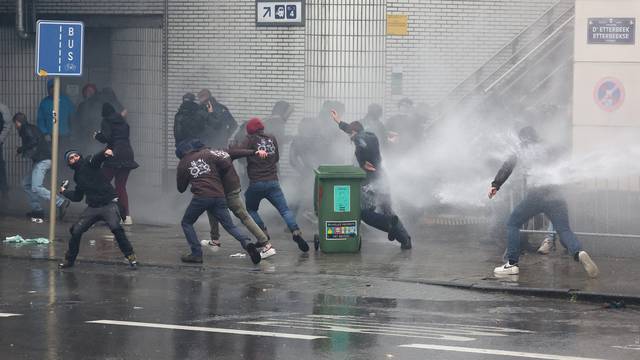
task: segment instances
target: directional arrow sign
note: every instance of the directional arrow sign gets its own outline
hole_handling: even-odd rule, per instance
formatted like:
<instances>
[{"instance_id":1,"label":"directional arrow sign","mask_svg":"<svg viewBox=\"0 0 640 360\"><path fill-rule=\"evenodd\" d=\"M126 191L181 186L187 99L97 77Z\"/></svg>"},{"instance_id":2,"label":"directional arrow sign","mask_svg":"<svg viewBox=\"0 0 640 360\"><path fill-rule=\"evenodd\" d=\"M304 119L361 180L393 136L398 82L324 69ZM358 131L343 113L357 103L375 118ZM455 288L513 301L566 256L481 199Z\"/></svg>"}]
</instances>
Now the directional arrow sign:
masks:
<instances>
[{"instance_id":1,"label":"directional arrow sign","mask_svg":"<svg viewBox=\"0 0 640 360\"><path fill-rule=\"evenodd\" d=\"M303 0L294 1L278 0L256 0L256 26L304 26L305 1Z\"/></svg>"}]
</instances>

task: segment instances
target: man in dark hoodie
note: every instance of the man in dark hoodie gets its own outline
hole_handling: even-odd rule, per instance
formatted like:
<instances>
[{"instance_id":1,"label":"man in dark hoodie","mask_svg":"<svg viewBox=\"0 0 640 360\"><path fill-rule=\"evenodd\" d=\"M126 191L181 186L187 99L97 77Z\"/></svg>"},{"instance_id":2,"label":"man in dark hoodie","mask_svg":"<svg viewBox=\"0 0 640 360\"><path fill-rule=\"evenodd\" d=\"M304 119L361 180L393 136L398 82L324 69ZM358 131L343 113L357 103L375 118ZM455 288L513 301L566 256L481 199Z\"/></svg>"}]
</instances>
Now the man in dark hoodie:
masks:
<instances>
[{"instance_id":1,"label":"man in dark hoodie","mask_svg":"<svg viewBox=\"0 0 640 360\"><path fill-rule=\"evenodd\" d=\"M396 240L400 243L403 250L412 248L411 238L399 218L392 209L390 196L381 166L382 159L380 153L379 141L374 133L366 131L360 122L356 121L348 124L340 120L338 113L334 109L331 113L332 119L337 123L340 129L349 135L355 146L355 156L360 166L365 172L367 177L361 188L361 217L365 223L375 228L388 233L388 237L390 241Z\"/></svg>"},{"instance_id":2,"label":"man in dark hoodie","mask_svg":"<svg viewBox=\"0 0 640 360\"><path fill-rule=\"evenodd\" d=\"M532 217L543 212L551 221L560 237L560 240L574 258L574 260L580 262L590 277L597 277L599 270L587 252L582 250L582 246L570 228L567 204L557 185L539 185L528 183L527 193L521 203L517 205L511 214L507 223L508 232L507 263L494 269L495 276L514 275L519 275L520 237L520 227ZM512 173L520 158L525 166L533 166L539 164L547 164L555 157L547 146L542 145L537 133L532 127L524 127L517 133L520 140L520 148L517 153L510 156L502 166L491 184L488 195L490 199L494 197Z\"/></svg>"},{"instance_id":3,"label":"man in dark hoodie","mask_svg":"<svg viewBox=\"0 0 640 360\"><path fill-rule=\"evenodd\" d=\"M23 144L17 149L17 153L32 160L33 164L32 171L24 178L22 183L24 190L27 195L31 209L27 216L32 218L33 222L42 223L44 216L44 211L41 205L41 200L50 201L51 197L50 191L44 187L43 183L46 173L51 169L51 151L49 143L45 140L44 136L37 127L27 122L26 114L21 113L16 113L12 120L14 123ZM69 205L69 201L56 195L56 205L58 208L58 214L59 220L63 218Z\"/></svg>"},{"instance_id":4,"label":"man in dark hoodie","mask_svg":"<svg viewBox=\"0 0 640 360\"><path fill-rule=\"evenodd\" d=\"M87 207L80 216L78 220L70 229L71 236L68 249L63 263L59 264L59 268L68 268L74 266L76 258L79 252L79 248L82 235L90 229L92 225L99 221L104 221L112 232L119 247L132 269L137 268L137 260L132 247L126 235L124 230L120 224L122 217L118 204L115 190L101 171L101 166L106 159L115 155L110 148L84 159L79 151L68 150L64 157L68 165L74 172L74 181L76 185L74 190L69 190L64 185L59 189L63 195L74 202L79 202L86 198Z\"/></svg>"},{"instance_id":5,"label":"man in dark hoodie","mask_svg":"<svg viewBox=\"0 0 640 360\"><path fill-rule=\"evenodd\" d=\"M208 89L203 89L198 94L198 98L203 109L206 113L207 119L204 135L203 139L210 148L227 148L229 140L236 129L238 125L228 108L216 100Z\"/></svg>"},{"instance_id":6,"label":"man in dark hoodie","mask_svg":"<svg viewBox=\"0 0 640 360\"><path fill-rule=\"evenodd\" d=\"M279 152L277 140L274 136L264 133L264 126L260 119L252 118L246 125L247 136L240 148L256 151L263 150L269 155L264 159L253 157L247 158L247 172L251 183L245 193L247 210L254 220L268 236L266 226L257 212L262 199L267 199L278 211L286 223L292 235L300 250L306 253L310 248L303 238L301 231L279 185L277 164L279 160Z\"/></svg>"},{"instance_id":7,"label":"man in dark hoodie","mask_svg":"<svg viewBox=\"0 0 640 360\"><path fill-rule=\"evenodd\" d=\"M204 211L210 211L227 232L240 242L242 248L246 250L254 264L260 263L261 256L255 245L251 243L249 237L234 224L229 214L225 196L225 191L222 179L233 166L229 154L223 151L207 149L199 139L188 141L183 141L176 150L176 154L180 160L177 170L177 188L180 193L185 192L190 183L193 197L181 221L182 227L191 250L190 254L183 255L181 261L189 263L202 263L202 250L201 243L198 239L193 225Z\"/></svg>"},{"instance_id":8,"label":"man in dark hoodie","mask_svg":"<svg viewBox=\"0 0 640 360\"><path fill-rule=\"evenodd\" d=\"M174 117L174 125L173 129L174 133L174 137L176 148L182 141L200 138L205 130L207 113L204 112L201 107L196 101L195 95L191 93L186 93L182 98L182 103Z\"/></svg>"}]
</instances>

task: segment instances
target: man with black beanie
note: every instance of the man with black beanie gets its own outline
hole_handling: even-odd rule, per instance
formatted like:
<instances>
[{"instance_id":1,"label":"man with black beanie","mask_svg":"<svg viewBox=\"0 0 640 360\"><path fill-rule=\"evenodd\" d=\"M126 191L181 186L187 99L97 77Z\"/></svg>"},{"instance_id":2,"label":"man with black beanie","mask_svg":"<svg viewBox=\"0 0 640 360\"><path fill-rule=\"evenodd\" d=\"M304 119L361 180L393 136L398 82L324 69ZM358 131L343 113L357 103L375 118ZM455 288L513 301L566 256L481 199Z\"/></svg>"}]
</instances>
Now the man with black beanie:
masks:
<instances>
[{"instance_id":1,"label":"man with black beanie","mask_svg":"<svg viewBox=\"0 0 640 360\"><path fill-rule=\"evenodd\" d=\"M70 228L71 237L68 250L65 256L64 262L59 265L60 268L68 268L73 266L79 251L80 241L83 233L90 229L92 225L101 220L107 224L113 234L120 249L133 270L137 267L137 260L132 247L121 225L122 216L118 204L118 200L115 190L101 171L101 166L106 159L113 156L113 152L110 148L84 159L79 151L70 150L65 153L64 157L69 167L74 170L74 179L76 186L74 190L67 189L65 184L60 188L60 192L71 201L78 202L85 198L88 206L80 216L79 220Z\"/></svg>"},{"instance_id":2,"label":"man with black beanie","mask_svg":"<svg viewBox=\"0 0 640 360\"><path fill-rule=\"evenodd\" d=\"M391 207L391 199L384 175L381 168L382 159L380 152L380 145L377 137L374 133L366 131L360 121L355 121L348 124L342 121L336 110L331 110L331 117L338 125L340 129L349 135L355 146L355 155L360 167L366 172L366 179L361 188L361 213L362 221L375 228L387 233L390 241L397 240L401 245L401 249L407 250L412 248L411 238L402 223Z\"/></svg>"}]
</instances>

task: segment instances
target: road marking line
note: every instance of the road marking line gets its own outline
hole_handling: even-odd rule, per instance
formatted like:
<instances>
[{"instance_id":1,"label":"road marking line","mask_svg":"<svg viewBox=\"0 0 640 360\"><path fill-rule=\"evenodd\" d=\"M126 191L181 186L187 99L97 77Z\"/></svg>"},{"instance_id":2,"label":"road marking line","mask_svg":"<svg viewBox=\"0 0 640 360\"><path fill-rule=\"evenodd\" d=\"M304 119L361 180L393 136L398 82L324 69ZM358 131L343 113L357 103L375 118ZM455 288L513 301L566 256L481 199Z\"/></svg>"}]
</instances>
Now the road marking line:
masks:
<instances>
[{"instance_id":1,"label":"road marking line","mask_svg":"<svg viewBox=\"0 0 640 360\"><path fill-rule=\"evenodd\" d=\"M473 348L453 346L448 346L425 344L408 344L406 345L401 345L398 347L435 350L460 352L469 353L484 354L508 356L540 359L553 360L604 360L602 359L558 355L510 351L490 349Z\"/></svg>"},{"instance_id":2,"label":"road marking line","mask_svg":"<svg viewBox=\"0 0 640 360\"><path fill-rule=\"evenodd\" d=\"M253 322L239 322L242 324L258 325L274 327L279 327L299 329L328 331L352 333L368 334L401 337L409 338L428 339L452 341L457 341L461 342L466 341L472 341L476 340L475 338L442 334L436 334L430 335L426 333L421 335L415 335L404 332L395 332L380 330L370 330L351 328L346 326L330 325L295 324L283 322L267 321L257 321Z\"/></svg>"},{"instance_id":3,"label":"road marking line","mask_svg":"<svg viewBox=\"0 0 640 360\"><path fill-rule=\"evenodd\" d=\"M6 313L0 313L0 318L9 317L22 316L22 314Z\"/></svg>"},{"instance_id":4,"label":"road marking line","mask_svg":"<svg viewBox=\"0 0 640 360\"><path fill-rule=\"evenodd\" d=\"M175 325L169 324L150 323L125 321L103 320L98 320L94 321L87 321L87 323L111 325L115 325L152 328L180 330L197 331L229 334L244 335L261 336L283 338L306 340L313 340L327 338L326 336L318 336L295 334L271 332L253 331L233 329L219 328L192 326Z\"/></svg>"}]
</instances>

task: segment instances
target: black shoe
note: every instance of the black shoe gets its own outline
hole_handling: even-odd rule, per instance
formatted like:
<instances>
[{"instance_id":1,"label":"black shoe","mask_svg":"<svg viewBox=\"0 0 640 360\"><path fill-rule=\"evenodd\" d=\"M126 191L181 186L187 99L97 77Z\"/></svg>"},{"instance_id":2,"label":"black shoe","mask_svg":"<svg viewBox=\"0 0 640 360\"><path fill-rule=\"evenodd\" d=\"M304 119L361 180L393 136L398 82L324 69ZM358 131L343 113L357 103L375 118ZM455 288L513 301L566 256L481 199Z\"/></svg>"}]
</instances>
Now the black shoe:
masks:
<instances>
[{"instance_id":1,"label":"black shoe","mask_svg":"<svg viewBox=\"0 0 640 360\"><path fill-rule=\"evenodd\" d=\"M66 215L67 210L70 205L70 201L66 199L65 199L62 204L58 207L58 212L57 214L58 220L62 221L63 220L65 215Z\"/></svg>"},{"instance_id":2,"label":"black shoe","mask_svg":"<svg viewBox=\"0 0 640 360\"><path fill-rule=\"evenodd\" d=\"M137 259L135 254L131 254L131 255L125 257L125 258L128 262L130 267L132 270L136 270L137 268Z\"/></svg>"},{"instance_id":3,"label":"black shoe","mask_svg":"<svg viewBox=\"0 0 640 360\"><path fill-rule=\"evenodd\" d=\"M397 232L397 228L399 221L399 219L397 215L392 215L389 222L388 241L393 241L397 239L398 237Z\"/></svg>"},{"instance_id":4,"label":"black shoe","mask_svg":"<svg viewBox=\"0 0 640 360\"><path fill-rule=\"evenodd\" d=\"M304 252L308 252L309 251L309 247L306 241L302 238L301 233L299 230L297 230L293 232L293 239L297 244L300 250Z\"/></svg>"},{"instance_id":5,"label":"black shoe","mask_svg":"<svg viewBox=\"0 0 640 360\"><path fill-rule=\"evenodd\" d=\"M61 269L63 269L70 268L74 266L74 262L72 262L68 260L64 260L63 262L58 264L58 268Z\"/></svg>"},{"instance_id":6,"label":"black shoe","mask_svg":"<svg viewBox=\"0 0 640 360\"><path fill-rule=\"evenodd\" d=\"M250 243L246 246L246 250L250 257L253 264L258 264L261 260L261 256L255 245L256 244Z\"/></svg>"},{"instance_id":7,"label":"black shoe","mask_svg":"<svg viewBox=\"0 0 640 360\"><path fill-rule=\"evenodd\" d=\"M401 242L401 249L403 250L407 250L412 249L412 243L411 238L410 236L406 236L403 242Z\"/></svg>"},{"instance_id":8,"label":"black shoe","mask_svg":"<svg viewBox=\"0 0 640 360\"><path fill-rule=\"evenodd\" d=\"M202 256L197 256L190 254L186 254L181 257L181 261L187 263L203 263L203 261Z\"/></svg>"}]
</instances>

